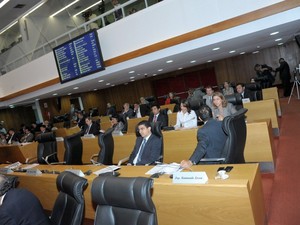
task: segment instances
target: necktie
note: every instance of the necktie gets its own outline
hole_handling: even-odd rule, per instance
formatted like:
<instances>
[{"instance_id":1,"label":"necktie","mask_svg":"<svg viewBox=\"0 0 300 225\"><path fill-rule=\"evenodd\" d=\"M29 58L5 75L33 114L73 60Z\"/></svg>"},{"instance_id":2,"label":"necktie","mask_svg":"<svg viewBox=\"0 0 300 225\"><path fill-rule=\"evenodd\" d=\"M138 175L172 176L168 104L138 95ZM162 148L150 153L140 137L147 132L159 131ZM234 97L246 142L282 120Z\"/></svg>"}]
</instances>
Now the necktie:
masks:
<instances>
[{"instance_id":1,"label":"necktie","mask_svg":"<svg viewBox=\"0 0 300 225\"><path fill-rule=\"evenodd\" d=\"M157 120L157 115L154 115L153 122L155 123Z\"/></svg>"},{"instance_id":2,"label":"necktie","mask_svg":"<svg viewBox=\"0 0 300 225\"><path fill-rule=\"evenodd\" d=\"M141 161L141 157L143 153L144 148L146 143L146 139L143 139L140 149L138 157L137 162L140 162Z\"/></svg>"}]
</instances>

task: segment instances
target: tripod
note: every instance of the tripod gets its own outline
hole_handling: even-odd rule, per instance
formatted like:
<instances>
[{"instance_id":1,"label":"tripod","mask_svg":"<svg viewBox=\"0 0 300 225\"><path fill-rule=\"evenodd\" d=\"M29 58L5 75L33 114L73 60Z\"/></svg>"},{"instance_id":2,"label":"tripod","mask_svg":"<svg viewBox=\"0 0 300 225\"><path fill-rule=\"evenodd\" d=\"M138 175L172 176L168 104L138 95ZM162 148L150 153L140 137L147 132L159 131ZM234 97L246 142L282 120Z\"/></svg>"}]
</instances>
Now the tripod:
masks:
<instances>
[{"instance_id":1,"label":"tripod","mask_svg":"<svg viewBox=\"0 0 300 225\"><path fill-rule=\"evenodd\" d=\"M296 85L297 95L298 100L300 99L299 94L299 87L300 83L297 77L297 76L296 72L294 76L294 81L291 92L289 98L288 103L289 105L291 97L293 94L293 92ZM299 68L295 68L299 70L300 68ZM300 67L300 65L298 66Z\"/></svg>"}]
</instances>

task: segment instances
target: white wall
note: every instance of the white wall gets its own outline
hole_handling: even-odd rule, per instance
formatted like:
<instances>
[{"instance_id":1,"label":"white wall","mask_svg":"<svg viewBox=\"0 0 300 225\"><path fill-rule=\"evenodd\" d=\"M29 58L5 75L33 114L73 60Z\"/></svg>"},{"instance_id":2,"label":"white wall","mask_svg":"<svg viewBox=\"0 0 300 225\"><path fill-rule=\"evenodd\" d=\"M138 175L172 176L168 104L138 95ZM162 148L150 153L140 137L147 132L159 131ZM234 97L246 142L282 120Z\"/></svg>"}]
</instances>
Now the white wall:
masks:
<instances>
[{"instance_id":1,"label":"white wall","mask_svg":"<svg viewBox=\"0 0 300 225\"><path fill-rule=\"evenodd\" d=\"M112 58L173 37L234 17L281 1L278 0L262 0L253 2L252 0L212 0L208 1L200 0L165 0L159 3L101 29L98 32L104 60ZM53 54L50 53L0 77L0 98L58 77ZM31 43L33 46L40 38L40 33L37 33L38 38L33 38L36 28L41 29L43 33L49 35L60 31L66 27L70 20L66 20L63 24L58 20L43 22L35 22L31 24L27 18L30 32L30 37L34 39ZM11 53L10 58L17 57Z\"/></svg>"}]
</instances>

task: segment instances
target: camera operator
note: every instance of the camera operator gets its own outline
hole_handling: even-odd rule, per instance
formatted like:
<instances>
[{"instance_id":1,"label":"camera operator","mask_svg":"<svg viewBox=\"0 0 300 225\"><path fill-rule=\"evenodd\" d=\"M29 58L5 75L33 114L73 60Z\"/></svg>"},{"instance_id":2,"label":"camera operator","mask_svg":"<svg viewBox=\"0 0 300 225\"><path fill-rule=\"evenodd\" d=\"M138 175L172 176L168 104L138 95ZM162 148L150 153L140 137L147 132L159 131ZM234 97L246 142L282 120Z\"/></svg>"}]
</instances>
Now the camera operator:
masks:
<instances>
[{"instance_id":1,"label":"camera operator","mask_svg":"<svg viewBox=\"0 0 300 225\"><path fill-rule=\"evenodd\" d=\"M254 68L255 71L257 76L256 81L259 81L261 83L261 87L263 88L267 88L272 87L272 86L275 81L275 76L271 73L275 71L269 66L265 64L259 65L261 64L256 64Z\"/></svg>"},{"instance_id":2,"label":"camera operator","mask_svg":"<svg viewBox=\"0 0 300 225\"><path fill-rule=\"evenodd\" d=\"M288 63L282 58L280 58L279 61L280 66L274 71L279 72L279 75L282 82L282 84L284 91L284 97L288 97L290 95L291 91L291 87L290 78L291 80L290 69Z\"/></svg>"}]
</instances>

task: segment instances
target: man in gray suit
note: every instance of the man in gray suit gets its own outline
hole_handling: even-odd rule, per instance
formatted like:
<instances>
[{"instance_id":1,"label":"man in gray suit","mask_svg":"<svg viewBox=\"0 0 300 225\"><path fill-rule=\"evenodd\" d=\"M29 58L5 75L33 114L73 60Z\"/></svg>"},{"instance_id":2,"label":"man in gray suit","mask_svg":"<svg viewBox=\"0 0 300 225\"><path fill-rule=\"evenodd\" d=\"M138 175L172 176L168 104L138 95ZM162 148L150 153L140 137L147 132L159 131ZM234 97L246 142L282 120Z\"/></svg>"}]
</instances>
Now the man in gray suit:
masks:
<instances>
[{"instance_id":1,"label":"man in gray suit","mask_svg":"<svg viewBox=\"0 0 300 225\"><path fill-rule=\"evenodd\" d=\"M204 122L204 126L198 129L197 136L198 143L192 155L189 160L183 160L181 163L181 167L188 168L195 164L198 164L202 158L217 158L221 157L221 153L224 147L227 137L222 128L222 122L215 120L212 116L212 112L211 108L206 105L202 105L199 110L199 119Z\"/></svg>"},{"instance_id":2,"label":"man in gray suit","mask_svg":"<svg viewBox=\"0 0 300 225\"><path fill-rule=\"evenodd\" d=\"M142 165L151 164L160 159L160 157L162 153L162 139L155 135L151 133L151 126L150 122L144 120L138 123L138 131L141 136L137 137L135 145L133 150L129 158L128 164L126 165Z\"/></svg>"},{"instance_id":3,"label":"man in gray suit","mask_svg":"<svg viewBox=\"0 0 300 225\"><path fill-rule=\"evenodd\" d=\"M211 86L207 86L205 89L206 91L206 95L203 96L203 98L205 101L206 105L210 107L212 109L213 104L212 103L212 97L214 92Z\"/></svg>"}]
</instances>

